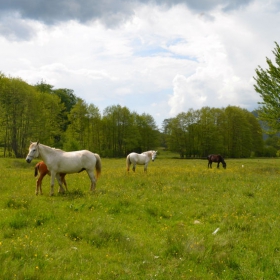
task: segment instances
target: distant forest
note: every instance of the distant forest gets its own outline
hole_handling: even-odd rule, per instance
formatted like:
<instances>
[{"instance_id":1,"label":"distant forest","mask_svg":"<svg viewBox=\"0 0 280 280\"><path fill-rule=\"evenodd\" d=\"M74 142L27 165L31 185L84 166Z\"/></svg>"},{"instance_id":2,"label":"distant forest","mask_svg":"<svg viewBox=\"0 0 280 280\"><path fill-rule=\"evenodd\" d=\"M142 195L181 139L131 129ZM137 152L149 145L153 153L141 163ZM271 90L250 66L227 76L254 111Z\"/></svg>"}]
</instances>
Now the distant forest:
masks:
<instances>
[{"instance_id":1,"label":"distant forest","mask_svg":"<svg viewBox=\"0 0 280 280\"><path fill-rule=\"evenodd\" d=\"M214 108L204 107L198 110L190 110L180 113L176 117L164 120L161 128L157 127L154 118L147 113L139 114L119 105L109 106L102 112L93 104L88 104L82 99L76 96L72 89L56 89L43 81L35 85L30 85L19 78L8 77L0 72L0 156L21 158L26 156L30 141L39 141L44 144L69 151L83 149L87 149L99 154L103 157L124 157L130 152L134 151L139 153L144 151L161 147L170 151L175 152L182 158L192 157L196 158L205 157L211 153L219 153L226 157L238 158L243 157L266 156L277 156L279 148L277 136L269 136L264 140L261 124L253 113L235 106L229 106L225 108Z\"/></svg>"}]
</instances>

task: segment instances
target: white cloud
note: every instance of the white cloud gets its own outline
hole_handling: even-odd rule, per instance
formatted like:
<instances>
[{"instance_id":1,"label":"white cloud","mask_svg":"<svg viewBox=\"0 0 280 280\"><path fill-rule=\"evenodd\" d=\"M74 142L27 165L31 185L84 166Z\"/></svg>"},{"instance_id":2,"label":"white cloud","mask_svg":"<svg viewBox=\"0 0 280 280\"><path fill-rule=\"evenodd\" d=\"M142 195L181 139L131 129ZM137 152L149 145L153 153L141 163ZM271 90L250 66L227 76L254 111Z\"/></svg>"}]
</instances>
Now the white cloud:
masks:
<instances>
[{"instance_id":1,"label":"white cloud","mask_svg":"<svg viewBox=\"0 0 280 280\"><path fill-rule=\"evenodd\" d=\"M274 47L274 43L277 39L273 39L276 29L275 22L279 22L277 16L269 14L272 21L268 22L267 11L265 6L256 2L242 10L235 11L230 14L224 14L219 11L213 13L213 21L205 21L199 25L200 28L198 34L191 34L190 39L186 38L186 43L176 46L176 51L193 57L198 61L193 74L189 76L181 75L175 76L173 83L173 95L169 98L170 112L170 116L174 116L179 113L187 110L191 108L198 109L203 106L218 107L225 107L229 105L236 105L251 110L258 107L257 103L260 99L253 86L254 82L255 69L258 65L267 66L263 63L265 60L265 56L269 56ZM255 23L257 23L256 27L260 25L260 17L266 23L266 27L259 30L255 27ZM251 16L251 13L255 15L256 11L258 15L258 22L255 16ZM268 29L271 26L273 30Z\"/></svg>"},{"instance_id":2,"label":"white cloud","mask_svg":"<svg viewBox=\"0 0 280 280\"><path fill-rule=\"evenodd\" d=\"M7 14L3 17L8 23L17 20L13 32L7 35L10 31L4 28L4 22L0 20L0 34L2 25L1 50L0 54L1 66L0 71L7 75L20 77L32 84L43 80L57 88L66 88L73 89L75 94L89 103L93 103L102 110L107 106L120 104L138 112L151 114L160 126L164 118L165 119L192 108L198 109L203 106L220 107L235 105L252 110L257 107L258 96L253 87L254 82L252 78L258 65L266 67L265 56L273 57L274 41L280 42L278 27L280 23L279 11L276 0L267 2L259 0L254 0L251 4L238 9L225 12L222 6L212 7L205 11L194 12L184 5L161 6L139 3L134 8L134 13L124 18L114 28L102 25L100 20L88 21L84 25L74 19L50 25L35 20L19 18L19 15ZM19 28L19 23L23 23L24 31Z\"/></svg>"},{"instance_id":3,"label":"white cloud","mask_svg":"<svg viewBox=\"0 0 280 280\"><path fill-rule=\"evenodd\" d=\"M170 113L173 116L181 112L191 108L198 109L204 106L217 107L221 107L229 105L247 105L241 103L242 93L243 92L248 90L248 81L243 80L235 74L235 72L228 59L229 54L228 54L225 46L220 42L220 38L217 36L209 36L196 39L193 44L189 44L190 53L196 57L199 62L194 73L187 77L180 75L176 76L173 81L173 94L168 101L171 108Z\"/></svg>"}]
</instances>

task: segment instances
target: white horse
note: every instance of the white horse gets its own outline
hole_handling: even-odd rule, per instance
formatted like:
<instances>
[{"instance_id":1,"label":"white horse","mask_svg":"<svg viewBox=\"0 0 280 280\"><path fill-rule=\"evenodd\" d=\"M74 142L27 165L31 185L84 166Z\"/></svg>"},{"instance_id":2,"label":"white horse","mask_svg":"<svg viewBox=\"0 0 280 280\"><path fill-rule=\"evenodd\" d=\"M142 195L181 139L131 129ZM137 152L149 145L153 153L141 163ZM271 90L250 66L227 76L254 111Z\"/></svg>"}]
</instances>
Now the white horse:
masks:
<instances>
[{"instance_id":1,"label":"white horse","mask_svg":"<svg viewBox=\"0 0 280 280\"><path fill-rule=\"evenodd\" d=\"M96 170L96 177L98 178L101 173L101 160L99 155L91 152L87 150L76 151L70 152L66 152L62 150L53 148L42 144L38 142L31 142L26 160L29 164L33 158L41 157L47 166L51 176L51 186L50 195L54 195L54 190L53 190L55 178L56 177L60 187L58 191L64 193L64 189L62 183L60 175L62 173L68 174L73 173L78 173L86 170L91 181L91 191L95 191L96 181L94 174L94 167Z\"/></svg>"},{"instance_id":2,"label":"white horse","mask_svg":"<svg viewBox=\"0 0 280 280\"><path fill-rule=\"evenodd\" d=\"M144 171L147 172L147 167L150 160L154 161L157 154L157 151L147 151L140 154L133 152L128 155L126 159L127 172L128 171L129 173L130 165L133 164L133 170L135 173L136 164L140 165L144 165Z\"/></svg>"}]
</instances>

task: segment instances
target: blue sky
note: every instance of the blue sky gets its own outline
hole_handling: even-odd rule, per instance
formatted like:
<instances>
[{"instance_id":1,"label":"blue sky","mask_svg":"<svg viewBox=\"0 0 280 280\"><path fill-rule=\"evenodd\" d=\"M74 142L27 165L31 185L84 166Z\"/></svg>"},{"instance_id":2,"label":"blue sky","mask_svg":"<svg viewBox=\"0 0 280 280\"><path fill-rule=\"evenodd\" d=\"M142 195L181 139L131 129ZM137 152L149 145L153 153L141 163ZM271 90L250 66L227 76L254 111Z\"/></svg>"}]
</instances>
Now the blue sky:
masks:
<instances>
[{"instance_id":1,"label":"blue sky","mask_svg":"<svg viewBox=\"0 0 280 280\"><path fill-rule=\"evenodd\" d=\"M151 114L160 128L164 119L172 117L191 108L198 109L204 106L216 107L237 106L250 110L257 109L261 97L253 90L255 69L259 66L266 68L266 57L274 58L272 51L276 42L280 43L280 17L279 0L249 0L245 1L197 0L182 1L178 0L131 1L111 0L103 1L83 0L60 1L54 0L44 1L18 0L8 1L0 0L0 51L1 72L12 77L19 77L32 85L43 80L57 88L71 88L77 96L83 98L88 104L92 103L100 109L101 113L107 106L116 105L126 106L132 111Z\"/></svg>"}]
</instances>

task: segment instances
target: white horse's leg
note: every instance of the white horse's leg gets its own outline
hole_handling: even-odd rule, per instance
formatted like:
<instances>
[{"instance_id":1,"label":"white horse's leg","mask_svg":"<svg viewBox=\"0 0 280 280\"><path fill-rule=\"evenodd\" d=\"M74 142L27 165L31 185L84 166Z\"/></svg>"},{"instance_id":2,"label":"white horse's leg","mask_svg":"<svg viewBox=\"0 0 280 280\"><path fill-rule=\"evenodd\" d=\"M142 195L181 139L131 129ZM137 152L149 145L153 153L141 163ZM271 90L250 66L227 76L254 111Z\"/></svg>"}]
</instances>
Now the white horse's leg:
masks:
<instances>
[{"instance_id":1,"label":"white horse's leg","mask_svg":"<svg viewBox=\"0 0 280 280\"><path fill-rule=\"evenodd\" d=\"M147 164L148 166L147 162L144 166L144 172L147 172Z\"/></svg>"},{"instance_id":2,"label":"white horse's leg","mask_svg":"<svg viewBox=\"0 0 280 280\"><path fill-rule=\"evenodd\" d=\"M87 170L88 175L91 181L91 186L90 190L93 191L95 191L96 183L96 181L93 171Z\"/></svg>"},{"instance_id":3,"label":"white horse's leg","mask_svg":"<svg viewBox=\"0 0 280 280\"><path fill-rule=\"evenodd\" d=\"M61 193L65 193L65 191L62 185L62 182L61 177L59 173L57 173L56 176L59 186L59 188L58 192Z\"/></svg>"},{"instance_id":4,"label":"white horse's leg","mask_svg":"<svg viewBox=\"0 0 280 280\"><path fill-rule=\"evenodd\" d=\"M133 168L132 169L135 173L136 163L133 163Z\"/></svg>"},{"instance_id":5,"label":"white horse's leg","mask_svg":"<svg viewBox=\"0 0 280 280\"><path fill-rule=\"evenodd\" d=\"M52 172L51 173L51 178L50 191L50 195L51 197L54 193L54 185L56 173Z\"/></svg>"},{"instance_id":6,"label":"white horse's leg","mask_svg":"<svg viewBox=\"0 0 280 280\"><path fill-rule=\"evenodd\" d=\"M64 175L60 175L60 177L62 181L62 182L64 185L67 192L68 192L67 184L65 178L66 174L62 174Z\"/></svg>"},{"instance_id":7,"label":"white horse's leg","mask_svg":"<svg viewBox=\"0 0 280 280\"><path fill-rule=\"evenodd\" d=\"M129 156L128 156L126 160L127 166L127 172L129 172L131 163Z\"/></svg>"}]
</instances>

